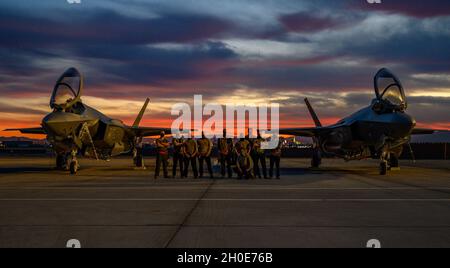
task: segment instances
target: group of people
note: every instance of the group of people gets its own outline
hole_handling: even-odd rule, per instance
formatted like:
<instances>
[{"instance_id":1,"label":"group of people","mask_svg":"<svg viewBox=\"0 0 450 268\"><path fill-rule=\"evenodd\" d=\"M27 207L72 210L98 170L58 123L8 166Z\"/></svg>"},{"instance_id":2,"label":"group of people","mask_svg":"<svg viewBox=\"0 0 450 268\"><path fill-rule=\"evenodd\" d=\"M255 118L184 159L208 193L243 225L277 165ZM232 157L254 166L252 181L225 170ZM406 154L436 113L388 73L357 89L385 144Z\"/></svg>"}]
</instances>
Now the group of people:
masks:
<instances>
[{"instance_id":1,"label":"group of people","mask_svg":"<svg viewBox=\"0 0 450 268\"><path fill-rule=\"evenodd\" d=\"M210 178L214 178L211 156L214 146L217 146L218 152L218 158L221 168L221 177L233 178L233 170L239 179L244 179L263 178L268 179L274 177L280 179L281 142L276 148L270 150L269 158L270 158L269 176L267 176L266 157L266 151L260 146L264 140L258 131L256 138L251 139L247 136L234 143L232 138L227 138L225 128L223 131L223 137L218 140L216 145L202 133L202 138L195 140L190 137L185 140L183 137L173 137L171 144L166 137L164 132L161 132L160 136L156 141L156 159L155 178L159 177L162 166L164 178L169 178L168 171L169 148L172 147L173 153L172 177L176 178L178 169L180 178L187 178L189 174L189 168L192 170L194 178L204 178L204 164L206 163L207 170ZM262 172L259 171L261 166Z\"/></svg>"}]
</instances>

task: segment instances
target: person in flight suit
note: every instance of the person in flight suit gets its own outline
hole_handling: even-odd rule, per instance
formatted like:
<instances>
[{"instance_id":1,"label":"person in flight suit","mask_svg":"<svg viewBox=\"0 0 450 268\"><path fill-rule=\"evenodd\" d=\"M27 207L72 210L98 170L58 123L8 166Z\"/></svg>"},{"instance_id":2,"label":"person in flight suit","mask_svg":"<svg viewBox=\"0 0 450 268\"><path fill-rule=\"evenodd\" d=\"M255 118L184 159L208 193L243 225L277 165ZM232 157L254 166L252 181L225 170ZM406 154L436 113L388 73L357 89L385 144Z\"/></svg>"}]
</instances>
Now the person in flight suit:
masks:
<instances>
[{"instance_id":1,"label":"person in flight suit","mask_svg":"<svg viewBox=\"0 0 450 268\"><path fill-rule=\"evenodd\" d=\"M282 145L281 141L279 141L277 147L273 149L270 150L270 164L269 175L272 180L273 176L273 170L275 164L276 170L276 179L280 179L280 162L282 149Z\"/></svg>"},{"instance_id":2,"label":"person in flight suit","mask_svg":"<svg viewBox=\"0 0 450 268\"><path fill-rule=\"evenodd\" d=\"M185 141L184 145L185 151L185 155L184 160L185 158L184 167L184 176L187 177L188 175L189 164L191 164L192 169L194 174L194 178L198 178L197 164L197 160L198 150L197 142L190 137Z\"/></svg>"},{"instance_id":3,"label":"person in flight suit","mask_svg":"<svg viewBox=\"0 0 450 268\"><path fill-rule=\"evenodd\" d=\"M203 178L203 167L204 162L206 162L209 174L210 174L210 178L213 178L213 174L212 170L211 159L212 143L204 134L204 132L202 132L202 138L197 141L198 146L199 158L199 170L200 178Z\"/></svg>"},{"instance_id":4,"label":"person in flight suit","mask_svg":"<svg viewBox=\"0 0 450 268\"><path fill-rule=\"evenodd\" d=\"M258 131L257 129L257 138L252 141L251 151L251 155L253 160L254 168L254 175L261 179L261 176L259 168L259 163L261 163L262 172L265 180L266 178L267 180L266 162L265 151L261 147L261 143L265 140L261 137L259 129Z\"/></svg>"},{"instance_id":5,"label":"person in flight suit","mask_svg":"<svg viewBox=\"0 0 450 268\"><path fill-rule=\"evenodd\" d=\"M221 167L221 173L222 177L224 177L226 172L225 169L227 169L228 177L229 178L233 177L232 176L232 170L231 166L232 164L233 142L231 138L227 138L226 135L226 129L223 129L223 137L218 140L219 159Z\"/></svg>"},{"instance_id":6,"label":"person in flight suit","mask_svg":"<svg viewBox=\"0 0 450 268\"><path fill-rule=\"evenodd\" d=\"M179 166L180 172L180 177L183 178L184 176L184 153L185 155L184 141L183 137L179 137L179 133L178 135L172 139L173 155L173 164L172 175L175 179L176 175L177 166Z\"/></svg>"},{"instance_id":7,"label":"person in flight suit","mask_svg":"<svg viewBox=\"0 0 450 268\"><path fill-rule=\"evenodd\" d=\"M238 175L238 179L248 179L253 178L253 163L252 159L248 153L245 149L242 149L239 155L236 160L236 172Z\"/></svg>"},{"instance_id":8,"label":"person in flight suit","mask_svg":"<svg viewBox=\"0 0 450 268\"><path fill-rule=\"evenodd\" d=\"M145 166L143 158L143 139L142 137L138 137L137 139L136 137L135 147L133 151L133 159L134 165L138 168L146 169Z\"/></svg>"},{"instance_id":9,"label":"person in flight suit","mask_svg":"<svg viewBox=\"0 0 450 268\"><path fill-rule=\"evenodd\" d=\"M247 138L240 138L240 140L236 143L235 148L236 157L237 156L239 156L243 150L247 152L248 155L250 152L250 146L251 148L250 142L248 138L248 136L245 137Z\"/></svg>"},{"instance_id":10,"label":"person in flight suit","mask_svg":"<svg viewBox=\"0 0 450 268\"><path fill-rule=\"evenodd\" d=\"M168 173L167 169L168 163L168 157L169 157L168 153L168 149L170 145L168 141L165 137L165 132L161 130L160 138L157 139L156 142L157 151L156 160L155 179L157 179L159 175L160 171L161 163L163 167L164 178L168 178Z\"/></svg>"}]
</instances>

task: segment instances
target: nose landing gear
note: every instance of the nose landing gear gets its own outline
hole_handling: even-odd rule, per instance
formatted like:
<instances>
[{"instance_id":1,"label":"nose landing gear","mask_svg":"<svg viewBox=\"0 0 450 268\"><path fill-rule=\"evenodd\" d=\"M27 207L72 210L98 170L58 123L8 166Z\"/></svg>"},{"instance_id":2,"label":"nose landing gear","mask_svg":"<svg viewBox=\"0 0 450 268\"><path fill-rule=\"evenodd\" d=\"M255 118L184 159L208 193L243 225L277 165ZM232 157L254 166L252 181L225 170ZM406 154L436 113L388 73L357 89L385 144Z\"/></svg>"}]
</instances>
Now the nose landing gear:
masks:
<instances>
[{"instance_id":1,"label":"nose landing gear","mask_svg":"<svg viewBox=\"0 0 450 268\"><path fill-rule=\"evenodd\" d=\"M313 149L311 161L311 167L314 168L318 168L321 164L322 157L321 156L320 143L318 139L319 138L313 137Z\"/></svg>"},{"instance_id":2,"label":"nose landing gear","mask_svg":"<svg viewBox=\"0 0 450 268\"><path fill-rule=\"evenodd\" d=\"M386 145L381 149L380 157L379 172L380 175L386 175L388 168L388 162L390 154Z\"/></svg>"},{"instance_id":3,"label":"nose landing gear","mask_svg":"<svg viewBox=\"0 0 450 268\"><path fill-rule=\"evenodd\" d=\"M316 148L313 151L313 153L311 161L311 167L314 168L318 168L320 166L321 162L321 154L320 149Z\"/></svg>"},{"instance_id":4,"label":"nose landing gear","mask_svg":"<svg viewBox=\"0 0 450 268\"><path fill-rule=\"evenodd\" d=\"M379 174L382 175L386 175L388 167L387 162L386 160L381 160L379 167Z\"/></svg>"},{"instance_id":5,"label":"nose landing gear","mask_svg":"<svg viewBox=\"0 0 450 268\"><path fill-rule=\"evenodd\" d=\"M62 153L63 154L57 154L56 159L56 168L59 170L67 170L67 159L66 154Z\"/></svg>"},{"instance_id":6,"label":"nose landing gear","mask_svg":"<svg viewBox=\"0 0 450 268\"><path fill-rule=\"evenodd\" d=\"M70 174L76 174L79 168L79 166L78 161L76 156L77 154L77 150L73 150L71 153L69 165L69 168Z\"/></svg>"},{"instance_id":7,"label":"nose landing gear","mask_svg":"<svg viewBox=\"0 0 450 268\"><path fill-rule=\"evenodd\" d=\"M385 147L380 155L380 159L379 174L382 175L386 175L387 171L390 170L399 170L399 156L401 153L402 146L398 148L400 149L394 149L394 151L389 150Z\"/></svg>"}]
</instances>

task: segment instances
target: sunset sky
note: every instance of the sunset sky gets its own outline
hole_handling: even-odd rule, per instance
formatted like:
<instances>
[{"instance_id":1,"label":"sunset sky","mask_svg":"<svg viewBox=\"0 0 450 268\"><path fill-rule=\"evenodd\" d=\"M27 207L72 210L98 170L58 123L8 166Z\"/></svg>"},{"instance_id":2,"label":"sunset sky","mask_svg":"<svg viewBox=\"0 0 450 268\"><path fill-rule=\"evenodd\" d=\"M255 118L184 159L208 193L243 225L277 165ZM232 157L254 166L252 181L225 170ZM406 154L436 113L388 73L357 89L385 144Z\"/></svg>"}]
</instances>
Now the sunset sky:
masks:
<instances>
[{"instance_id":1,"label":"sunset sky","mask_svg":"<svg viewBox=\"0 0 450 268\"><path fill-rule=\"evenodd\" d=\"M202 94L205 102L216 102L224 104L228 102L280 102L280 122L283 127L311 126L312 122L302 99L308 96L323 123L332 123L369 103L373 97L373 76L380 67L387 67L398 75L406 91L409 107L407 111L416 118L419 126L450 129L450 0L383 0L381 4L368 4L366 0L328 1L291 1L237 0L223 1L201 0L82 0L82 4L68 4L66 0L1 0L0 5L0 128L39 126L42 117L50 111L48 101L55 81L64 70L72 66L78 68L85 76L84 102L97 108L107 115L132 123L146 97L152 99L141 125L169 127L174 117L170 115L170 107L177 102L193 102L193 94ZM0 131L0 136L17 136L21 134Z\"/></svg>"}]
</instances>

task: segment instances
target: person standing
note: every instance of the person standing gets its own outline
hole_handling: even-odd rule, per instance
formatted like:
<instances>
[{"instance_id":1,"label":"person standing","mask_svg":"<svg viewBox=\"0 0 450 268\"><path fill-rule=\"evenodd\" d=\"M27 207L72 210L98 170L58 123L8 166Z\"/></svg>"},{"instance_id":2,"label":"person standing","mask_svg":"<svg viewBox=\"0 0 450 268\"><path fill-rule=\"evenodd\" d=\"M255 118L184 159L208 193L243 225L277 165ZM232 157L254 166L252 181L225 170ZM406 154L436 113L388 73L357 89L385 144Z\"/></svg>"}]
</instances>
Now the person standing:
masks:
<instances>
[{"instance_id":1,"label":"person standing","mask_svg":"<svg viewBox=\"0 0 450 268\"><path fill-rule=\"evenodd\" d=\"M269 175L272 180L273 176L273 171L274 165L276 168L276 179L280 179L280 162L282 149L282 145L281 141L279 141L277 147L273 149L270 150L270 164Z\"/></svg>"},{"instance_id":2,"label":"person standing","mask_svg":"<svg viewBox=\"0 0 450 268\"><path fill-rule=\"evenodd\" d=\"M198 150L197 142L190 137L184 142L185 153L184 160L185 158L184 167L184 176L188 178L188 174L189 164L191 165L192 170L194 174L194 178L198 178L197 164L197 160Z\"/></svg>"},{"instance_id":3,"label":"person standing","mask_svg":"<svg viewBox=\"0 0 450 268\"><path fill-rule=\"evenodd\" d=\"M248 154L250 153L250 143L247 135L246 138L240 138L238 142L236 144L235 148L236 156L239 156L243 150L244 151Z\"/></svg>"},{"instance_id":4,"label":"person standing","mask_svg":"<svg viewBox=\"0 0 450 268\"><path fill-rule=\"evenodd\" d=\"M219 162L220 160L221 169L221 173L222 177L224 177L226 172L225 170L227 170L228 175L228 179L232 177L232 170L231 166L232 164L233 142L231 138L227 138L226 135L226 129L223 129L223 137L218 140Z\"/></svg>"},{"instance_id":5,"label":"person standing","mask_svg":"<svg viewBox=\"0 0 450 268\"><path fill-rule=\"evenodd\" d=\"M173 155L173 164L172 175L175 179L176 175L177 166L179 166L180 172L180 178L184 178L184 153L185 155L184 141L183 137L179 137L178 133L177 136L172 139Z\"/></svg>"},{"instance_id":6,"label":"person standing","mask_svg":"<svg viewBox=\"0 0 450 268\"><path fill-rule=\"evenodd\" d=\"M260 130L257 130L257 138L253 140L251 148L251 155L253 160L254 168L254 175L261 179L261 175L259 167L259 163L261 163L262 172L265 180L266 178L267 180L266 159L265 154L265 150L261 148L261 143L265 141L264 140L260 134Z\"/></svg>"},{"instance_id":7,"label":"person standing","mask_svg":"<svg viewBox=\"0 0 450 268\"><path fill-rule=\"evenodd\" d=\"M157 151L156 158L155 179L157 179L159 175L160 171L161 163L163 167L163 170L164 178L168 178L168 173L167 169L168 163L168 157L169 157L168 153L168 149L170 145L168 141L165 137L165 132L161 130L160 138L157 139L156 142Z\"/></svg>"},{"instance_id":8,"label":"person standing","mask_svg":"<svg viewBox=\"0 0 450 268\"><path fill-rule=\"evenodd\" d=\"M210 174L210 178L213 178L213 174L212 170L211 159L212 143L204 134L204 132L202 132L202 138L197 141L198 145L199 157L199 170L200 178L203 178L203 173L204 171L203 166L204 162L206 162L209 174Z\"/></svg>"},{"instance_id":9,"label":"person standing","mask_svg":"<svg viewBox=\"0 0 450 268\"><path fill-rule=\"evenodd\" d=\"M246 150L242 149L236 161L236 173L238 174L238 178L241 179L248 179L253 178L253 173L252 175L253 169L253 163L252 159Z\"/></svg>"},{"instance_id":10,"label":"person standing","mask_svg":"<svg viewBox=\"0 0 450 268\"><path fill-rule=\"evenodd\" d=\"M143 138L141 137L137 137L136 139L135 146L133 152L133 161L136 167L139 168L146 169L145 166L143 158Z\"/></svg>"}]
</instances>

